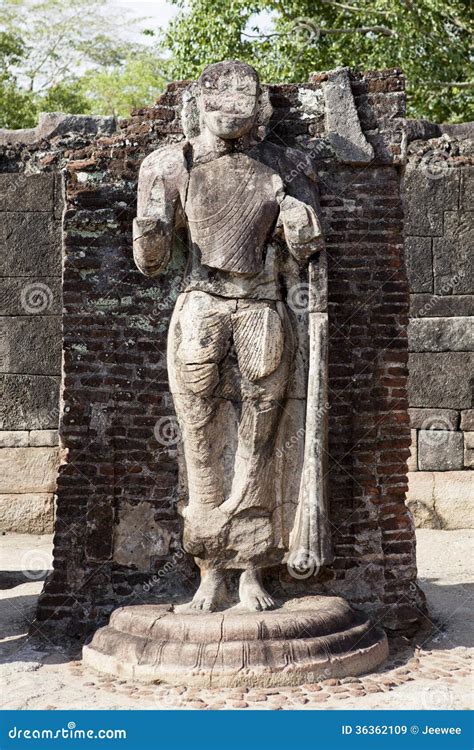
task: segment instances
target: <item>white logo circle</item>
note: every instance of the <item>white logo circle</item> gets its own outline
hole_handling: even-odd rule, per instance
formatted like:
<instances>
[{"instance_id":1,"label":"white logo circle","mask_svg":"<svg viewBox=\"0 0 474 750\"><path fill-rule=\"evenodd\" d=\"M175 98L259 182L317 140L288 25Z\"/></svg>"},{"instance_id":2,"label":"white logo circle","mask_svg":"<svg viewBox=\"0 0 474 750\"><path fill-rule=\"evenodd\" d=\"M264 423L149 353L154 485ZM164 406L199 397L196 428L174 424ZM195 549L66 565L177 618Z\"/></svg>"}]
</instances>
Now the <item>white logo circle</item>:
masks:
<instances>
[{"instance_id":1,"label":"white logo circle","mask_svg":"<svg viewBox=\"0 0 474 750\"><path fill-rule=\"evenodd\" d=\"M41 580L49 570L51 566L49 554L44 551L35 549L30 549L23 554L21 560L21 569L28 580Z\"/></svg>"},{"instance_id":2,"label":"white logo circle","mask_svg":"<svg viewBox=\"0 0 474 750\"><path fill-rule=\"evenodd\" d=\"M47 285L41 282L32 282L23 287L21 294L21 305L24 311L30 314L36 314L41 313L50 308L53 302L53 292Z\"/></svg>"},{"instance_id":3,"label":"white logo circle","mask_svg":"<svg viewBox=\"0 0 474 750\"><path fill-rule=\"evenodd\" d=\"M160 417L156 423L154 429L154 434L157 441L160 445L167 446L172 446L178 444L181 439L178 423L176 417Z\"/></svg>"},{"instance_id":4,"label":"white logo circle","mask_svg":"<svg viewBox=\"0 0 474 750\"><path fill-rule=\"evenodd\" d=\"M452 431L454 429L450 420L442 416L430 416L425 419L421 425L421 429L423 432L423 438L425 442L431 445L439 445L446 441L448 437L447 433Z\"/></svg>"},{"instance_id":5,"label":"white logo circle","mask_svg":"<svg viewBox=\"0 0 474 750\"><path fill-rule=\"evenodd\" d=\"M420 168L429 179L437 180L443 178L450 168L449 159L449 155L443 152L435 150L430 150L422 156L420 163Z\"/></svg>"},{"instance_id":6,"label":"white logo circle","mask_svg":"<svg viewBox=\"0 0 474 750\"><path fill-rule=\"evenodd\" d=\"M290 554L287 564L287 569L291 577L300 580L304 580L316 575L319 571L319 565L316 560L315 555L310 551L302 548Z\"/></svg>"},{"instance_id":7,"label":"white logo circle","mask_svg":"<svg viewBox=\"0 0 474 750\"><path fill-rule=\"evenodd\" d=\"M311 287L308 283L301 283L293 286L288 290L287 301L288 306L296 313L308 313Z\"/></svg>"}]
</instances>

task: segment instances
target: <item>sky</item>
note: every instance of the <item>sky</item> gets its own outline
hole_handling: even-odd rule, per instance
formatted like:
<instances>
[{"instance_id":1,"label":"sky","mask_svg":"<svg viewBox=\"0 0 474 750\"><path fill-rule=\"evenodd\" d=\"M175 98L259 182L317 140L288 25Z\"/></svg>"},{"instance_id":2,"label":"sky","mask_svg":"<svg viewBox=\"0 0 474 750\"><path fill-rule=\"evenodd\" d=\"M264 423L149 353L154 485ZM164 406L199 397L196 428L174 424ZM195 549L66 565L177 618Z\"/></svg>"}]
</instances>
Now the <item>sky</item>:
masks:
<instances>
[{"instance_id":1,"label":"sky","mask_svg":"<svg viewBox=\"0 0 474 750\"><path fill-rule=\"evenodd\" d=\"M111 0L118 9L123 8L131 12L134 16L143 17L148 19L148 24L152 28L162 27L165 28L173 17L177 12L178 8L163 0ZM146 38L140 40L146 42ZM144 26L148 25L145 23Z\"/></svg>"},{"instance_id":2,"label":"sky","mask_svg":"<svg viewBox=\"0 0 474 750\"><path fill-rule=\"evenodd\" d=\"M178 12L178 7L164 0L110 0L119 9L121 8L126 9L135 16L149 19L142 25L144 27L148 26L153 29L160 27L165 28L169 22ZM262 12L251 19L249 26L258 25L262 31L266 31L270 29L271 25L271 16L266 12ZM142 43L153 43L153 37L139 37Z\"/></svg>"}]
</instances>

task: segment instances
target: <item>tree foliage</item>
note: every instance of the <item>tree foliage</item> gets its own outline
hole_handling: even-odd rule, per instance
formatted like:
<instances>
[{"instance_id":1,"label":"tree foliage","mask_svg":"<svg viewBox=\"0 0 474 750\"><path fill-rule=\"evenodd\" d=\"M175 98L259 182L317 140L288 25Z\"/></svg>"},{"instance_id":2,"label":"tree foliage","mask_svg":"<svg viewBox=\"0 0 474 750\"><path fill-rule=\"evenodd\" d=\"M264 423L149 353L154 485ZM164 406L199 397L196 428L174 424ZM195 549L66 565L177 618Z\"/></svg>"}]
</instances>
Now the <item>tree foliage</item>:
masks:
<instances>
[{"instance_id":1,"label":"tree foliage","mask_svg":"<svg viewBox=\"0 0 474 750\"><path fill-rule=\"evenodd\" d=\"M474 118L471 44L472 16L468 0L237 0L171 0L178 8L177 16L165 32L146 29L149 19L140 19L111 7L110 0L0 0L0 127L30 127L36 123L39 111L127 115L131 108L152 102L164 87L167 79L197 77L206 64L228 58L245 60L256 66L265 82L293 82L307 80L312 72L347 66L360 69L401 67L407 76L408 116L455 122Z\"/></svg>"},{"instance_id":2,"label":"tree foliage","mask_svg":"<svg viewBox=\"0 0 474 750\"><path fill-rule=\"evenodd\" d=\"M93 111L117 114L128 114L132 108L152 103L164 88L165 82L162 63L159 57L151 54L147 51L131 53L125 56L121 62L113 66L91 71L83 76L81 83L83 91L87 93L88 100Z\"/></svg>"},{"instance_id":3,"label":"tree foliage","mask_svg":"<svg viewBox=\"0 0 474 750\"><path fill-rule=\"evenodd\" d=\"M20 62L25 53L24 45L20 37L15 33L0 31L0 111L2 115L0 122L4 127L18 128L30 125L30 114L31 104L29 95L25 92L18 90L15 79L11 72L12 67Z\"/></svg>"},{"instance_id":4,"label":"tree foliage","mask_svg":"<svg viewBox=\"0 0 474 750\"><path fill-rule=\"evenodd\" d=\"M163 88L164 84L157 47L133 41L127 38L130 27L144 27L143 19L129 18L126 13L113 13L106 0L29 0L0 0L1 15L0 50L0 127L27 127L35 124L39 111L64 111L70 113L83 113L128 115L132 107L154 100Z\"/></svg>"},{"instance_id":5,"label":"tree foliage","mask_svg":"<svg viewBox=\"0 0 474 750\"><path fill-rule=\"evenodd\" d=\"M180 12L167 31L166 42L171 51L170 72L173 77L194 78L205 64L227 58L237 58L253 63L266 82L293 82L306 80L312 72L347 66L359 69L401 67L407 76L408 116L426 118L436 121L463 121L473 117L472 51L470 46L472 35L472 16L468 0L265 0L258 2L243 0L173 0ZM252 20L263 12L266 29L262 31L261 24Z\"/></svg>"}]
</instances>

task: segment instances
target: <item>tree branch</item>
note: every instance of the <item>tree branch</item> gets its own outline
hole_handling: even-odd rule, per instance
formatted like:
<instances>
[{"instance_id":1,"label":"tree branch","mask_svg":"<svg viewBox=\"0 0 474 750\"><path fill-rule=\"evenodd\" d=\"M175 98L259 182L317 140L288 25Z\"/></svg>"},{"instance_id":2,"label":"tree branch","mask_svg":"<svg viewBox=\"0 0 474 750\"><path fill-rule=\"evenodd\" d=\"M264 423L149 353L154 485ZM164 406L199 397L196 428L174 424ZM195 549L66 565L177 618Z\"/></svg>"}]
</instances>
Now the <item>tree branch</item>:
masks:
<instances>
[{"instance_id":1,"label":"tree branch","mask_svg":"<svg viewBox=\"0 0 474 750\"><path fill-rule=\"evenodd\" d=\"M474 81L449 82L439 81L431 81L431 85L441 88L454 88L467 89L474 88Z\"/></svg>"},{"instance_id":2,"label":"tree branch","mask_svg":"<svg viewBox=\"0 0 474 750\"><path fill-rule=\"evenodd\" d=\"M343 28L332 28L320 27L310 20L302 19L299 28L297 23L287 32L276 32L265 34L248 34L242 31L242 35L248 38L261 39L270 39L276 37L286 37L295 32L302 31L313 31L314 36L362 33L379 33L385 36L397 37L397 33L384 25L367 26ZM311 32L308 36L308 42L311 41Z\"/></svg>"},{"instance_id":3,"label":"tree branch","mask_svg":"<svg viewBox=\"0 0 474 750\"><path fill-rule=\"evenodd\" d=\"M338 2L334 0L321 0L322 3L334 6L346 10L350 12L357 12L357 13L370 11L371 14L375 13L375 14L387 16L390 15L388 11L377 10L365 8L361 8L354 6L348 5Z\"/></svg>"},{"instance_id":4,"label":"tree branch","mask_svg":"<svg viewBox=\"0 0 474 750\"><path fill-rule=\"evenodd\" d=\"M379 33L385 36L395 36L398 34L386 26L382 25L377 25L375 26L367 26L348 28L339 28L331 29L319 28L319 33L322 35L326 34L330 35L333 34L356 33Z\"/></svg>"}]
</instances>

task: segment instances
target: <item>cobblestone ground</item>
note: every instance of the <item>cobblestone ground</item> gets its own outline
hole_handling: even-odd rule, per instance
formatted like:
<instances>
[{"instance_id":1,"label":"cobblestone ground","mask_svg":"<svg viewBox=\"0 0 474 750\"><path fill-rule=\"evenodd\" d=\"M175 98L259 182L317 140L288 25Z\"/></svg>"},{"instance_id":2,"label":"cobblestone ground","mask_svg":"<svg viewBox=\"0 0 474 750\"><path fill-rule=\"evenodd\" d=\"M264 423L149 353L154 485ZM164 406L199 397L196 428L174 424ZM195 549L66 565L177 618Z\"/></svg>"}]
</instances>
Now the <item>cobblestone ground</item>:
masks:
<instances>
[{"instance_id":1,"label":"cobblestone ground","mask_svg":"<svg viewBox=\"0 0 474 750\"><path fill-rule=\"evenodd\" d=\"M378 672L356 678L330 679L296 688L250 689L219 689L211 690L169 687L163 684L145 686L137 683L100 676L83 668L81 662L51 645L39 647L25 636L42 583L38 580L25 579L21 569L38 570L49 558L50 538L13 535L4 536L0 561L0 597L2 601L0 623L0 683L3 687L1 708L38 709L146 708L153 709L334 709L339 708L362 709L472 709L473 699L472 662L473 647L472 612L472 532L418 530L419 576L428 600L430 619L425 630L412 640L399 638L390 642L390 658Z\"/></svg>"}]
</instances>

